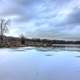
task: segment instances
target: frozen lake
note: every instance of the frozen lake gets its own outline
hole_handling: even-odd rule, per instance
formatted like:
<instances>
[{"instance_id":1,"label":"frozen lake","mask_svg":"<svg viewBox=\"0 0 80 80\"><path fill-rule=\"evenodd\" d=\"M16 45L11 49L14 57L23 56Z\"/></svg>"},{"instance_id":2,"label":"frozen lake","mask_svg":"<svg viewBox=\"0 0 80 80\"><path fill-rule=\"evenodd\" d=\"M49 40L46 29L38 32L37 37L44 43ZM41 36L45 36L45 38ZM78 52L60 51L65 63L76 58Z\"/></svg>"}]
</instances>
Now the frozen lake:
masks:
<instances>
[{"instance_id":1,"label":"frozen lake","mask_svg":"<svg viewBox=\"0 0 80 80\"><path fill-rule=\"evenodd\" d=\"M40 48L30 47L26 48L26 47L24 48L18 48L10 49L4 48L6 49L0 49L0 80L80 80L80 49L78 48Z\"/></svg>"}]
</instances>

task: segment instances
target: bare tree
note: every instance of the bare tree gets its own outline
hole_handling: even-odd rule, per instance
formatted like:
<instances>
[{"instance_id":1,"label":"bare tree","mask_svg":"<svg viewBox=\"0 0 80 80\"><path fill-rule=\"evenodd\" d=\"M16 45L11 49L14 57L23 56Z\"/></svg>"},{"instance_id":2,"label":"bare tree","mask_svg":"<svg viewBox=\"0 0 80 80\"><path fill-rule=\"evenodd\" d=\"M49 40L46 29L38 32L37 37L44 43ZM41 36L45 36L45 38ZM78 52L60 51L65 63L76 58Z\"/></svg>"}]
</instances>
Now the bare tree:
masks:
<instances>
[{"instance_id":1,"label":"bare tree","mask_svg":"<svg viewBox=\"0 0 80 80\"><path fill-rule=\"evenodd\" d=\"M23 44L24 46L26 38L25 37L22 33L20 36L21 40L21 44Z\"/></svg>"},{"instance_id":2,"label":"bare tree","mask_svg":"<svg viewBox=\"0 0 80 80\"><path fill-rule=\"evenodd\" d=\"M8 32L8 28L9 20L1 19L0 22L0 36L1 40L0 38L1 42L2 44L3 42L4 33L6 33Z\"/></svg>"}]
</instances>

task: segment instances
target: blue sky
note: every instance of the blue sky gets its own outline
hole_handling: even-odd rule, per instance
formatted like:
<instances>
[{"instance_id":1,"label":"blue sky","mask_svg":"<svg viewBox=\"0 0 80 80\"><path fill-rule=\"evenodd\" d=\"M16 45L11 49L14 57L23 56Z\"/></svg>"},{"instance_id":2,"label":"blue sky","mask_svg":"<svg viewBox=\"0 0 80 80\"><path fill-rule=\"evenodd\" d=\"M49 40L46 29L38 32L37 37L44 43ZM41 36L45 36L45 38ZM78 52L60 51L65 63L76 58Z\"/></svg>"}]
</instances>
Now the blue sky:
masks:
<instances>
[{"instance_id":1,"label":"blue sky","mask_svg":"<svg viewBox=\"0 0 80 80\"><path fill-rule=\"evenodd\" d=\"M0 0L0 18L6 18L11 20L11 22L9 28L10 30L8 34L7 32L7 35L12 36L18 36L23 33L26 37L37 38L43 38L54 39L58 39L75 40L80 40L80 0Z\"/></svg>"}]
</instances>

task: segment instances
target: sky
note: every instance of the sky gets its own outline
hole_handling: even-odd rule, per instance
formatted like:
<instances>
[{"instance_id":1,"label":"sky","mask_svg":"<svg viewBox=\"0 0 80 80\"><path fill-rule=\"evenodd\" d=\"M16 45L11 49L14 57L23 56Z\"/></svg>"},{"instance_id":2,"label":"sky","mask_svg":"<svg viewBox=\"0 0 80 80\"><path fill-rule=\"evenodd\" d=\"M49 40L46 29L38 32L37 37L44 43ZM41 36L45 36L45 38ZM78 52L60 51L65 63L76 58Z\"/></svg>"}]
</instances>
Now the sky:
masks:
<instances>
[{"instance_id":1,"label":"sky","mask_svg":"<svg viewBox=\"0 0 80 80\"><path fill-rule=\"evenodd\" d=\"M0 18L5 18L10 20L10 24L8 25L9 31L6 35L11 36L21 36L19 35L24 34L26 37L31 38L40 38L44 39L42 38L53 39L57 39L74 40L80 40L80 0L0 0Z\"/></svg>"}]
</instances>

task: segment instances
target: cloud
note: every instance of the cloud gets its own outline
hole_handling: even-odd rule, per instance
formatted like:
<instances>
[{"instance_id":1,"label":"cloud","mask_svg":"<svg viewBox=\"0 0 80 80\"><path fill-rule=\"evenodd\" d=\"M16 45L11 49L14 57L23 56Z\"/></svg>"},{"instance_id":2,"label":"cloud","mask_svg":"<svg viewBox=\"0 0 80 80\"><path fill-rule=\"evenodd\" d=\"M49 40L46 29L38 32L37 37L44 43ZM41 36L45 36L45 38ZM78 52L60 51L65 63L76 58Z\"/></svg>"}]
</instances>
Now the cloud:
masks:
<instances>
[{"instance_id":1,"label":"cloud","mask_svg":"<svg viewBox=\"0 0 80 80\"><path fill-rule=\"evenodd\" d=\"M68 16L68 20L67 23L68 21L67 25L68 24L80 25L80 8L75 8L72 13Z\"/></svg>"},{"instance_id":2,"label":"cloud","mask_svg":"<svg viewBox=\"0 0 80 80\"><path fill-rule=\"evenodd\" d=\"M11 20L10 31L10 35L14 36L15 34L15 36L21 34L21 33L25 33L27 37L45 38L54 39L75 39L73 40L79 39L79 37L80 31L79 33L80 27L79 29L80 25L80 22L79 24L80 18L80 1L78 0L79 1L73 0L1 0L0 5L1 6L0 9L0 18L2 17L6 17Z\"/></svg>"}]
</instances>

